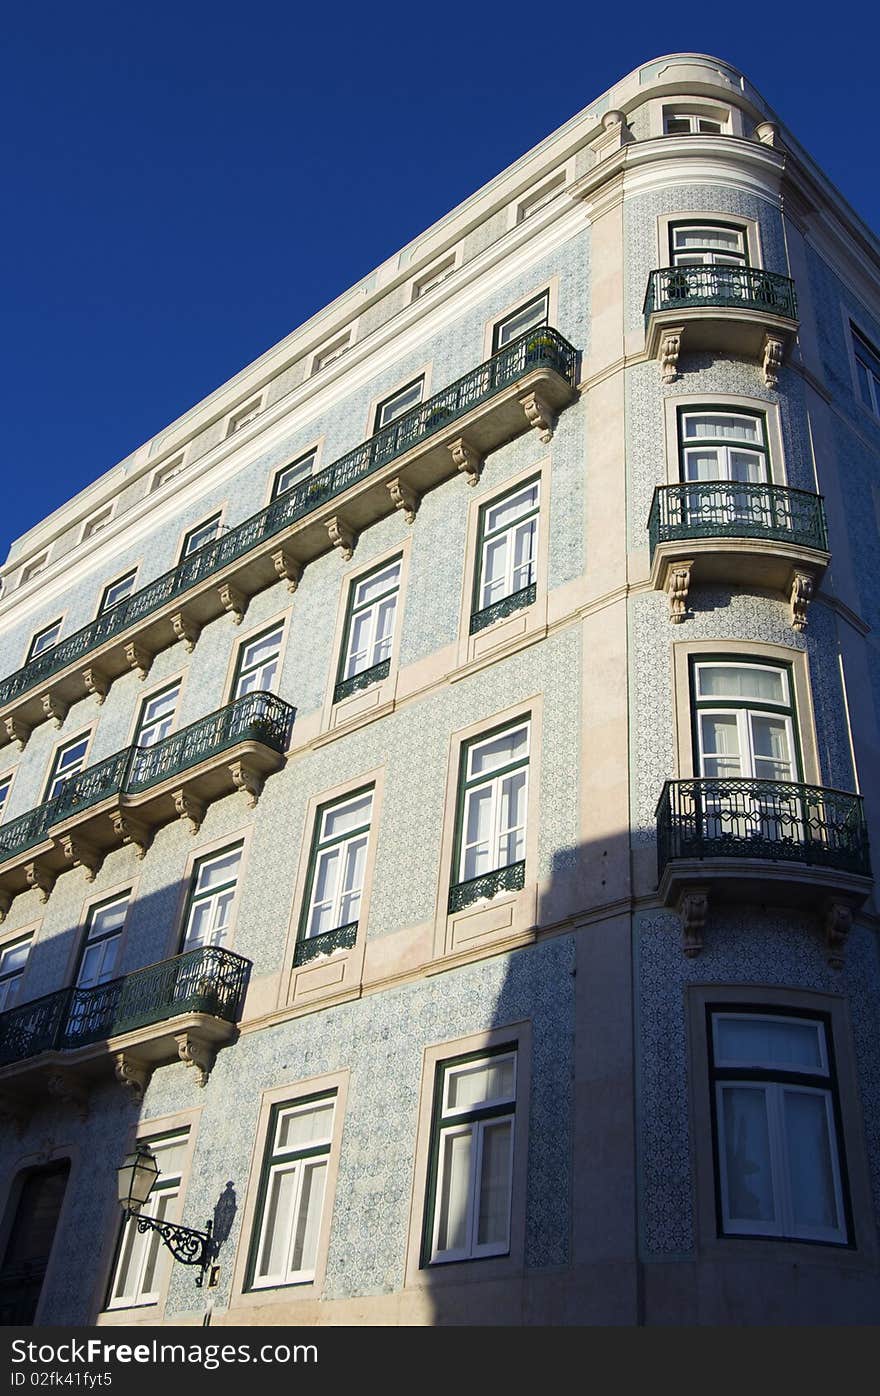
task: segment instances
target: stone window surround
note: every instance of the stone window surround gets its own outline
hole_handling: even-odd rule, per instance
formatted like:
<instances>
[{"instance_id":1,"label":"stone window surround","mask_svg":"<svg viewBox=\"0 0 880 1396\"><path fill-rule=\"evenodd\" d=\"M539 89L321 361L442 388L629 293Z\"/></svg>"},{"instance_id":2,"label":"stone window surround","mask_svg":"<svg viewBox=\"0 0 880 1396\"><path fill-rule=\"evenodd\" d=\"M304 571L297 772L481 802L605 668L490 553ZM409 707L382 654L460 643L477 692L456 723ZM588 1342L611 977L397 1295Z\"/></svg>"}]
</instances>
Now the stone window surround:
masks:
<instances>
[{"instance_id":1,"label":"stone window surround","mask_svg":"<svg viewBox=\"0 0 880 1396\"><path fill-rule=\"evenodd\" d=\"M520 210L535 201L553 186L553 194L548 204L573 183L575 178L576 156L571 156L555 169L539 177L524 187L508 205L506 217L506 232L529 220L530 215L520 218ZM543 211L539 208L536 213Z\"/></svg>"},{"instance_id":2,"label":"stone window surround","mask_svg":"<svg viewBox=\"0 0 880 1396\"><path fill-rule=\"evenodd\" d=\"M278 465L271 468L269 473L263 507L267 506L277 497L274 493L275 483L279 475L305 457L314 452L314 461L313 474L319 472L322 468L322 458L326 434L323 433L289 455L289 459Z\"/></svg>"},{"instance_id":3,"label":"stone window surround","mask_svg":"<svg viewBox=\"0 0 880 1396\"><path fill-rule=\"evenodd\" d=\"M191 849L188 854L183 874L180 879L175 900L175 909L169 920L165 950L156 959L171 958L183 953L182 947L187 928L186 924L196 864L241 844L241 854L234 896L229 916L230 934L224 948L234 951L243 889L247 880L250 845L253 835L253 815L249 822L227 830L222 834Z\"/></svg>"},{"instance_id":4,"label":"stone window surround","mask_svg":"<svg viewBox=\"0 0 880 1396\"><path fill-rule=\"evenodd\" d=\"M110 1309L105 1308L108 1289L113 1275L122 1220L122 1210L116 1197L114 1187L104 1213L106 1239L100 1264L96 1268L98 1277L94 1288L91 1309L96 1316L93 1321L99 1326L153 1326L164 1321L170 1283L175 1270L175 1263L163 1244L162 1251L168 1257L158 1303ZM201 1115L203 1107L196 1107L151 1119L141 1119L129 1127L125 1142L120 1148L120 1159L134 1150L136 1142L188 1129L186 1152L181 1169L179 1194L171 1221L203 1229L204 1219L191 1221L186 1207L186 1203ZM216 1184L213 1179L208 1180L208 1187L222 1188L223 1184L218 1172Z\"/></svg>"},{"instance_id":5,"label":"stone window surround","mask_svg":"<svg viewBox=\"0 0 880 1396\"><path fill-rule=\"evenodd\" d=\"M409 280L405 285L404 298L406 304L410 304L428 294L434 287L423 292L419 289L425 281L429 281L442 269L444 269L443 281L462 265L463 251L463 241L455 244Z\"/></svg>"},{"instance_id":6,"label":"stone window surround","mask_svg":"<svg viewBox=\"0 0 880 1396\"><path fill-rule=\"evenodd\" d=\"M685 986L690 1119L693 1127L691 1148L694 1172L696 1237L700 1258L748 1263L771 1260L794 1266L827 1261L830 1247L825 1243L779 1238L755 1238L719 1235L716 1214L715 1171L706 1031L706 1007L710 1003L736 1010L739 1006L770 1010L784 1008L828 1014L842 1134L839 1140L841 1175L851 1203L853 1233L849 1246L836 1245L831 1248L834 1263L864 1267L866 1261L876 1263L877 1241L872 1222L873 1209L851 1028L845 996L764 985L702 983Z\"/></svg>"},{"instance_id":7,"label":"stone window surround","mask_svg":"<svg viewBox=\"0 0 880 1396\"><path fill-rule=\"evenodd\" d=\"M800 748L804 785L822 785L808 657L805 651L774 644L739 640L685 641L673 643L673 699L676 716L677 779L696 778L693 750L693 703L690 685L690 659L702 656L717 655L769 663L784 664L790 667L794 713Z\"/></svg>"},{"instance_id":8,"label":"stone window surround","mask_svg":"<svg viewBox=\"0 0 880 1396\"><path fill-rule=\"evenodd\" d=\"M251 396L246 398L225 414L222 427L222 439L226 440L236 435L239 429L234 425L239 418L250 414L259 415L264 409L267 391L266 386ZM242 426L250 425L250 421L242 423Z\"/></svg>"},{"instance_id":9,"label":"stone window surround","mask_svg":"<svg viewBox=\"0 0 880 1396\"><path fill-rule=\"evenodd\" d=\"M355 317L338 333L320 344L307 356L305 378L309 378L328 367L352 347L356 340L356 333L359 317Z\"/></svg>"},{"instance_id":10,"label":"stone window surround","mask_svg":"<svg viewBox=\"0 0 880 1396\"><path fill-rule=\"evenodd\" d=\"M367 411L364 433L361 439L362 443L378 432L387 429L375 426L378 408L421 377L423 381L421 398L418 406L422 405L431 395L433 360L429 360L414 368L378 393L370 400Z\"/></svg>"},{"instance_id":11,"label":"stone window surround","mask_svg":"<svg viewBox=\"0 0 880 1396\"><path fill-rule=\"evenodd\" d=\"M46 570L51 562L51 546L36 557L25 563L21 568L18 579L17 590L27 585Z\"/></svg>"},{"instance_id":12,"label":"stone window surround","mask_svg":"<svg viewBox=\"0 0 880 1396\"><path fill-rule=\"evenodd\" d=\"M657 214L657 260L654 265L658 268L664 268L671 265L670 225L692 224L701 225L716 223L725 224L744 233L749 267L763 269L764 265L759 220L721 210L692 210L687 208L671 213Z\"/></svg>"},{"instance_id":13,"label":"stone window surround","mask_svg":"<svg viewBox=\"0 0 880 1396\"><path fill-rule=\"evenodd\" d=\"M559 285L559 274L553 274L546 280L535 284L528 292L519 294L515 299L494 313L484 324L482 362L492 357L495 326L545 293L548 298L548 324L555 327L558 323Z\"/></svg>"},{"instance_id":14,"label":"stone window surround","mask_svg":"<svg viewBox=\"0 0 880 1396\"><path fill-rule=\"evenodd\" d=\"M101 586L98 596L98 601L95 613L95 618L106 613L106 609L102 605L103 600L112 587L132 576L135 584L133 591L136 587L137 577L144 559L141 555L135 562L128 566L120 573ZM111 610L116 608L110 606Z\"/></svg>"},{"instance_id":15,"label":"stone window surround","mask_svg":"<svg viewBox=\"0 0 880 1396\"><path fill-rule=\"evenodd\" d=\"M108 504L101 507L84 520L78 541L83 542L94 536L114 519L119 497L117 496Z\"/></svg>"},{"instance_id":16,"label":"stone window surround","mask_svg":"<svg viewBox=\"0 0 880 1396\"><path fill-rule=\"evenodd\" d=\"M180 686L177 703L168 736L172 734L178 729L186 686L192 666L188 665L178 671L153 680L149 685L138 688L138 701L134 706L134 710L132 714L127 745L133 746L140 727L141 718L147 703L161 692L171 687L178 682Z\"/></svg>"},{"instance_id":17,"label":"stone window surround","mask_svg":"<svg viewBox=\"0 0 880 1396\"><path fill-rule=\"evenodd\" d=\"M167 479L176 479L187 468L186 455L191 442L188 442L181 451L172 455L156 468L150 476L147 491L148 495L163 487Z\"/></svg>"},{"instance_id":18,"label":"stone window surround","mask_svg":"<svg viewBox=\"0 0 880 1396\"><path fill-rule=\"evenodd\" d=\"M254 1131L252 1151L248 1166L242 1218L233 1269L229 1306L250 1308L319 1298L322 1292L331 1236L331 1230L341 1151L350 1069L344 1069L261 1091L258 1119ZM254 1235L269 1125L274 1105L289 1104L332 1090L336 1092L336 1104L322 1208L321 1226L313 1280L277 1287L245 1288Z\"/></svg>"},{"instance_id":19,"label":"stone window surround","mask_svg":"<svg viewBox=\"0 0 880 1396\"><path fill-rule=\"evenodd\" d=\"M484 945L488 946L534 927L536 921L541 757L543 722L543 693L536 693L506 709L486 715L477 722L450 735L444 800L437 887L433 917L433 958L441 960L450 955L465 953L469 959ZM518 891L500 893L493 898L475 903L458 912L448 911L449 892L455 878L454 857L459 814L460 779L464 749L476 739L526 718L530 718L529 777L527 801L524 887Z\"/></svg>"},{"instance_id":20,"label":"stone window surround","mask_svg":"<svg viewBox=\"0 0 880 1396\"><path fill-rule=\"evenodd\" d=\"M724 136L745 137L745 129L742 111L737 104L691 94L682 94L681 97L666 95L649 99L647 103L649 110L649 136L672 140L683 139L682 135L670 134L665 131L665 120L668 115L680 113L684 115L699 115L722 123L727 128L720 134ZM699 138L701 134L703 139L713 139L710 133L693 133Z\"/></svg>"},{"instance_id":21,"label":"stone window surround","mask_svg":"<svg viewBox=\"0 0 880 1396\"><path fill-rule=\"evenodd\" d=\"M517 473L469 501L464 547L465 561L457 643L457 666L462 667L513 642L521 643L524 636L546 633L547 622L550 536L551 466L549 453L543 460ZM531 605L473 635L470 634L470 622L473 609L475 584L479 560L477 553L481 512L535 478L540 481L540 503L538 520L535 575L536 599Z\"/></svg>"},{"instance_id":22,"label":"stone window surround","mask_svg":"<svg viewBox=\"0 0 880 1396\"><path fill-rule=\"evenodd\" d=\"M479 1278L481 1283L509 1278L521 1272L524 1262L527 1188L529 1099L531 1080L532 1024L529 1019L454 1040L426 1046L423 1051L421 1080L404 1282L404 1287L435 1288L448 1284L456 1285ZM517 1088L514 1117L513 1170L511 1205L510 1252L504 1256L446 1262L422 1266L422 1250L428 1197L427 1190L437 1069L440 1063L507 1045L515 1047L517 1054Z\"/></svg>"},{"instance_id":23,"label":"stone window surround","mask_svg":"<svg viewBox=\"0 0 880 1396\"><path fill-rule=\"evenodd\" d=\"M760 398L705 391L701 393L671 394L664 398L666 459L666 481L661 483L681 484L680 465L680 443L678 433L680 410L690 412L704 409L708 412L718 409L732 413L759 414L765 420L770 480L775 485L787 485L787 477L779 404Z\"/></svg>"},{"instance_id":24,"label":"stone window surround","mask_svg":"<svg viewBox=\"0 0 880 1396\"><path fill-rule=\"evenodd\" d=\"M75 931L68 954L63 983L68 986L75 984L88 924L89 915L94 908L115 900L128 892L129 900L120 934L117 956L117 974L127 973L122 968L125 962L125 955L130 934L132 909L139 894L139 873L96 892L92 886L84 898L79 918L75 924Z\"/></svg>"},{"instance_id":25,"label":"stone window surround","mask_svg":"<svg viewBox=\"0 0 880 1396\"><path fill-rule=\"evenodd\" d=\"M283 954L278 999L274 1007L304 1006L326 997L351 996L359 991L363 978L371 895L374 883L379 831L381 827L385 777L385 766L369 770L310 796L305 814L288 928ZM293 963L295 950L310 888L310 874L318 810L328 805L334 804L367 787L372 787L373 798L356 939L353 946L299 965Z\"/></svg>"}]
</instances>

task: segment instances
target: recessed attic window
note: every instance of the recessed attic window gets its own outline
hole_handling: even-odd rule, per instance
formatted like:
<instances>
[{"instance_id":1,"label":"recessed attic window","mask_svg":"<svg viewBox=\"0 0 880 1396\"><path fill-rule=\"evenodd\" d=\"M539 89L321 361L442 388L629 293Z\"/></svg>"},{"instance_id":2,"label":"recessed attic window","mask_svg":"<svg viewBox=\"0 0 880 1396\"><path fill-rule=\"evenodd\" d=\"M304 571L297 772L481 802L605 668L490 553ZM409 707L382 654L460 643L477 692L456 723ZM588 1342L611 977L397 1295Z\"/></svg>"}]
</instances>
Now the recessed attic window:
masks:
<instances>
[{"instance_id":1,"label":"recessed attic window","mask_svg":"<svg viewBox=\"0 0 880 1396\"><path fill-rule=\"evenodd\" d=\"M663 126L664 134L674 135L695 134L725 134L729 132L729 114L722 108L677 108L663 107Z\"/></svg>"},{"instance_id":2,"label":"recessed attic window","mask_svg":"<svg viewBox=\"0 0 880 1396\"><path fill-rule=\"evenodd\" d=\"M86 521L83 527L81 541L91 538L102 529L108 525L113 516L114 506L111 504L99 511Z\"/></svg>"},{"instance_id":3,"label":"recessed attic window","mask_svg":"<svg viewBox=\"0 0 880 1396\"><path fill-rule=\"evenodd\" d=\"M262 411L262 395L258 398L254 399L247 403L230 415L227 425L226 436L231 436L253 421Z\"/></svg>"},{"instance_id":4,"label":"recessed attic window","mask_svg":"<svg viewBox=\"0 0 880 1396\"><path fill-rule=\"evenodd\" d=\"M563 171L542 185L530 194L518 204L516 220L518 224L523 222L552 200L565 184L565 172Z\"/></svg>"},{"instance_id":5,"label":"recessed attic window","mask_svg":"<svg viewBox=\"0 0 880 1396\"><path fill-rule=\"evenodd\" d=\"M183 453L158 469L153 476L150 485L150 492L154 491L181 473L184 468L184 457Z\"/></svg>"}]
</instances>

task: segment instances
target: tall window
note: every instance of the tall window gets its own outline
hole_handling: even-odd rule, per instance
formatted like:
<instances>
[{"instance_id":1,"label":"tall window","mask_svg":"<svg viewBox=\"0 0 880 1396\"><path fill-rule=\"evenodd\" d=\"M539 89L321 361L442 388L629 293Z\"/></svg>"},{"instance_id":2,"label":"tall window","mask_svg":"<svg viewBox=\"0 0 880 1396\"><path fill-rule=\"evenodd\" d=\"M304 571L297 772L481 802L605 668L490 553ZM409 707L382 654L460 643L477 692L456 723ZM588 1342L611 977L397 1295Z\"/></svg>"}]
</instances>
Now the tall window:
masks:
<instances>
[{"instance_id":1,"label":"tall window","mask_svg":"<svg viewBox=\"0 0 880 1396\"><path fill-rule=\"evenodd\" d=\"M547 326L549 313L549 293L544 292L494 324L492 348L494 353L505 347L508 343L532 329Z\"/></svg>"},{"instance_id":2,"label":"tall window","mask_svg":"<svg viewBox=\"0 0 880 1396\"><path fill-rule=\"evenodd\" d=\"M59 638L63 619L59 619L33 635L26 657L26 662L30 661L55 646Z\"/></svg>"},{"instance_id":3,"label":"tall window","mask_svg":"<svg viewBox=\"0 0 880 1396\"><path fill-rule=\"evenodd\" d=\"M242 852L242 844L198 860L194 868L187 908L182 950L186 952L205 945L225 945L231 936L233 911Z\"/></svg>"},{"instance_id":4,"label":"tall window","mask_svg":"<svg viewBox=\"0 0 880 1396\"><path fill-rule=\"evenodd\" d=\"M173 723L180 692L181 685L179 680L166 688L150 696L143 702L133 744L142 747L150 747L162 740L170 733Z\"/></svg>"},{"instance_id":5,"label":"tall window","mask_svg":"<svg viewBox=\"0 0 880 1396\"><path fill-rule=\"evenodd\" d=\"M457 884L469 883L498 871L515 868L524 873L526 819L530 738L530 719L523 719L501 730L472 741L463 749L459 801L459 818L455 864ZM487 894L500 889L487 887Z\"/></svg>"},{"instance_id":6,"label":"tall window","mask_svg":"<svg viewBox=\"0 0 880 1396\"><path fill-rule=\"evenodd\" d=\"M402 565L401 559L397 558L352 583L338 676L334 697L338 701L353 691L385 678L390 670L390 660L399 594Z\"/></svg>"},{"instance_id":7,"label":"tall window","mask_svg":"<svg viewBox=\"0 0 880 1396\"><path fill-rule=\"evenodd\" d=\"M853 347L855 358L859 395L862 401L876 416L880 417L880 352L875 348L851 326Z\"/></svg>"},{"instance_id":8,"label":"tall window","mask_svg":"<svg viewBox=\"0 0 880 1396\"><path fill-rule=\"evenodd\" d=\"M421 403L424 384L424 377L420 377L382 401L376 408L374 427L376 432L389 425Z\"/></svg>"},{"instance_id":9,"label":"tall window","mask_svg":"<svg viewBox=\"0 0 880 1396\"><path fill-rule=\"evenodd\" d=\"M283 626L278 625L265 633L240 645L237 661L232 697L236 699L248 693L258 691L274 692L278 669L283 631Z\"/></svg>"},{"instance_id":10,"label":"tall window","mask_svg":"<svg viewBox=\"0 0 880 1396\"><path fill-rule=\"evenodd\" d=\"M790 689L789 667L721 660L699 660L693 662L693 686L696 723L696 744L700 775L711 778L743 777L773 781L799 780L793 704Z\"/></svg>"},{"instance_id":11,"label":"tall window","mask_svg":"<svg viewBox=\"0 0 880 1396\"><path fill-rule=\"evenodd\" d=\"M328 1093L273 1107L263 1166L250 1269L249 1288L266 1288L305 1283L314 1279L324 1204L337 1094Z\"/></svg>"},{"instance_id":12,"label":"tall window","mask_svg":"<svg viewBox=\"0 0 880 1396\"><path fill-rule=\"evenodd\" d=\"M0 948L0 1013L14 1006L33 940L32 933L14 941L8 942Z\"/></svg>"},{"instance_id":13,"label":"tall window","mask_svg":"<svg viewBox=\"0 0 880 1396\"><path fill-rule=\"evenodd\" d=\"M34 1322L69 1177L70 1161L66 1159L28 1170L13 1183L13 1196L17 1197L0 1268L0 1324L28 1326Z\"/></svg>"},{"instance_id":14,"label":"tall window","mask_svg":"<svg viewBox=\"0 0 880 1396\"><path fill-rule=\"evenodd\" d=\"M90 988L108 981L114 977L117 971L119 946L130 897L130 891L110 900L91 907L88 914L84 941L76 981L78 987Z\"/></svg>"},{"instance_id":15,"label":"tall window","mask_svg":"<svg viewBox=\"0 0 880 1396\"><path fill-rule=\"evenodd\" d=\"M50 800L60 793L65 781L80 771L84 767L89 741L89 732L73 741L56 749L53 759L44 799Z\"/></svg>"},{"instance_id":16,"label":"tall window","mask_svg":"<svg viewBox=\"0 0 880 1396\"><path fill-rule=\"evenodd\" d=\"M119 579L107 585L103 590L97 613L102 614L112 609L132 594L136 578L136 569Z\"/></svg>"},{"instance_id":17,"label":"tall window","mask_svg":"<svg viewBox=\"0 0 880 1396\"><path fill-rule=\"evenodd\" d=\"M180 555L181 561L195 551L211 542L217 537L219 532L221 514L217 513L213 517L190 530L185 534Z\"/></svg>"},{"instance_id":18,"label":"tall window","mask_svg":"<svg viewBox=\"0 0 880 1396\"><path fill-rule=\"evenodd\" d=\"M517 1052L509 1046L491 1054L475 1054L438 1065L435 1093L423 1263L449 1262L503 1255L510 1250L510 1235Z\"/></svg>"},{"instance_id":19,"label":"tall window","mask_svg":"<svg viewBox=\"0 0 880 1396\"><path fill-rule=\"evenodd\" d=\"M1 821L7 803L12 782L12 775L7 775L0 778L0 819Z\"/></svg>"},{"instance_id":20,"label":"tall window","mask_svg":"<svg viewBox=\"0 0 880 1396\"><path fill-rule=\"evenodd\" d=\"M354 944L360 912L372 813L373 791L371 787L320 808L317 813L310 865L308 887L300 940L295 959L299 963L324 949L344 948Z\"/></svg>"},{"instance_id":21,"label":"tall window","mask_svg":"<svg viewBox=\"0 0 880 1396\"><path fill-rule=\"evenodd\" d=\"M470 627L473 634L494 620L534 601L535 586L538 521L540 502L540 482L536 480L481 508L478 538L479 559L475 584L475 605Z\"/></svg>"},{"instance_id":22,"label":"tall window","mask_svg":"<svg viewBox=\"0 0 880 1396\"><path fill-rule=\"evenodd\" d=\"M760 1012L736 1012L710 1008L710 1074L712 1083L720 1231L727 1235L767 1236L845 1244L847 1237L834 1074L827 1023L822 1017Z\"/></svg>"},{"instance_id":23,"label":"tall window","mask_svg":"<svg viewBox=\"0 0 880 1396\"><path fill-rule=\"evenodd\" d=\"M302 480L308 478L313 474L318 452L313 449L289 464L281 468L276 474L273 482L272 493L273 499L285 493Z\"/></svg>"},{"instance_id":24,"label":"tall window","mask_svg":"<svg viewBox=\"0 0 880 1396\"><path fill-rule=\"evenodd\" d=\"M171 1263L171 1256L157 1231L138 1232L136 1216L124 1220L106 1306L109 1310L159 1303L163 1283ZM146 1140L154 1152L159 1169L159 1174L148 1201L141 1210L141 1214L157 1220L176 1220L181 1186L181 1174L187 1146L188 1130L174 1134Z\"/></svg>"}]
</instances>

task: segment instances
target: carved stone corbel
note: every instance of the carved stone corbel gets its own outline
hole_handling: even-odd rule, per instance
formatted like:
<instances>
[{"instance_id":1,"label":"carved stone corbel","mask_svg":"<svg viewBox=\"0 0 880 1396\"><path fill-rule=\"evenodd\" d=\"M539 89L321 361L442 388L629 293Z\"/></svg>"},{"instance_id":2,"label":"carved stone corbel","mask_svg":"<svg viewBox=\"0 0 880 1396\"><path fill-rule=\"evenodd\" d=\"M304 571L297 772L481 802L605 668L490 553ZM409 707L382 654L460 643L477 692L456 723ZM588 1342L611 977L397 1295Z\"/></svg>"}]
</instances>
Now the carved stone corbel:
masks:
<instances>
[{"instance_id":1,"label":"carved stone corbel","mask_svg":"<svg viewBox=\"0 0 880 1396\"><path fill-rule=\"evenodd\" d=\"M779 128L774 122L768 121L764 121L757 125L754 132L756 139L760 142L772 148L781 148L781 141L779 135Z\"/></svg>"},{"instance_id":2,"label":"carved stone corbel","mask_svg":"<svg viewBox=\"0 0 880 1396\"><path fill-rule=\"evenodd\" d=\"M402 511L407 524L413 524L420 502L420 496L414 491L410 485L401 478L397 477L386 484L393 503L396 510Z\"/></svg>"},{"instance_id":3,"label":"carved stone corbel","mask_svg":"<svg viewBox=\"0 0 880 1396\"><path fill-rule=\"evenodd\" d=\"M180 817L188 821L193 834L197 834L205 815L206 806L204 802L199 800L186 791L182 790L173 793L172 798L175 810Z\"/></svg>"},{"instance_id":4,"label":"carved stone corbel","mask_svg":"<svg viewBox=\"0 0 880 1396\"><path fill-rule=\"evenodd\" d=\"M13 899L11 894L0 889L0 924L4 921L9 910Z\"/></svg>"},{"instance_id":5,"label":"carved stone corbel","mask_svg":"<svg viewBox=\"0 0 880 1396\"><path fill-rule=\"evenodd\" d=\"M81 677L88 693L96 695L99 705L103 704L110 687L110 681L106 674L97 666L90 666L82 671Z\"/></svg>"},{"instance_id":6,"label":"carved stone corbel","mask_svg":"<svg viewBox=\"0 0 880 1396\"><path fill-rule=\"evenodd\" d=\"M240 760L230 763L229 768L236 789L245 791L247 807L254 808L257 804L264 785L264 776L247 762Z\"/></svg>"},{"instance_id":7,"label":"carved stone corbel","mask_svg":"<svg viewBox=\"0 0 880 1396\"><path fill-rule=\"evenodd\" d=\"M40 902L47 902L56 881L55 873L33 861L25 865L25 878L29 887L38 890Z\"/></svg>"},{"instance_id":8,"label":"carved stone corbel","mask_svg":"<svg viewBox=\"0 0 880 1396\"><path fill-rule=\"evenodd\" d=\"M557 417L544 399L537 393L533 392L521 397L520 401L529 425L538 431L540 439L543 443L549 443L552 439L557 423Z\"/></svg>"},{"instance_id":9,"label":"carved stone corbel","mask_svg":"<svg viewBox=\"0 0 880 1396\"><path fill-rule=\"evenodd\" d=\"M81 1119L85 1120L88 1114L88 1097L82 1085L71 1072L58 1068L49 1074L46 1079L46 1087L49 1093L64 1104L69 1104L74 1107Z\"/></svg>"},{"instance_id":10,"label":"carved stone corbel","mask_svg":"<svg viewBox=\"0 0 880 1396\"><path fill-rule=\"evenodd\" d=\"M660 348L660 360L662 375L662 381L667 384L675 382L679 376L678 363L682 343L683 327L667 328L663 333Z\"/></svg>"},{"instance_id":11,"label":"carved stone corbel","mask_svg":"<svg viewBox=\"0 0 880 1396\"><path fill-rule=\"evenodd\" d=\"M815 590L815 576L810 572L795 570L792 576L790 596L791 622L793 628L800 632L805 631L807 624L807 611Z\"/></svg>"},{"instance_id":12,"label":"carved stone corbel","mask_svg":"<svg viewBox=\"0 0 880 1396\"><path fill-rule=\"evenodd\" d=\"M4 727L10 741L15 743L21 752L25 749L32 729L25 723L13 715L9 715L4 718Z\"/></svg>"},{"instance_id":13,"label":"carved stone corbel","mask_svg":"<svg viewBox=\"0 0 880 1396\"><path fill-rule=\"evenodd\" d=\"M669 605L669 614L671 622L680 623L685 620L687 613L687 602L692 568L693 564L692 560L678 562L670 566L666 580L666 588Z\"/></svg>"},{"instance_id":14,"label":"carved stone corbel","mask_svg":"<svg viewBox=\"0 0 880 1396\"><path fill-rule=\"evenodd\" d=\"M195 1067L198 1085L202 1088L206 1085L216 1057L216 1051L214 1047L193 1037L192 1034L185 1032L174 1036L178 1046L178 1057L189 1067Z\"/></svg>"},{"instance_id":15,"label":"carved stone corbel","mask_svg":"<svg viewBox=\"0 0 880 1396\"><path fill-rule=\"evenodd\" d=\"M303 565L282 548L271 554L272 563L279 578L287 583L287 588L290 593L295 593L297 589L303 573Z\"/></svg>"},{"instance_id":16,"label":"carved stone corbel","mask_svg":"<svg viewBox=\"0 0 880 1396\"><path fill-rule=\"evenodd\" d=\"M148 674L154 658L153 654L136 642L130 642L125 645L125 657L130 667L137 672L140 679L145 680Z\"/></svg>"},{"instance_id":17,"label":"carved stone corbel","mask_svg":"<svg viewBox=\"0 0 880 1396\"><path fill-rule=\"evenodd\" d=\"M201 625L181 610L171 616L171 624L177 639L182 640L188 653L192 654L201 632Z\"/></svg>"},{"instance_id":18,"label":"carved stone corbel","mask_svg":"<svg viewBox=\"0 0 880 1396\"><path fill-rule=\"evenodd\" d=\"M763 349L762 370L765 385L772 390L777 387L779 371L782 364L784 352L784 340L778 336L767 333L765 337Z\"/></svg>"},{"instance_id":19,"label":"carved stone corbel","mask_svg":"<svg viewBox=\"0 0 880 1396\"><path fill-rule=\"evenodd\" d=\"M126 845L134 846L137 858L141 860L152 843L153 837L153 830L148 826L125 811L115 810L109 815L114 833Z\"/></svg>"},{"instance_id":20,"label":"carved stone corbel","mask_svg":"<svg viewBox=\"0 0 880 1396\"><path fill-rule=\"evenodd\" d=\"M468 485L476 486L482 473L484 462L478 451L463 437L447 445L457 469L465 474Z\"/></svg>"},{"instance_id":21,"label":"carved stone corbel","mask_svg":"<svg viewBox=\"0 0 880 1396\"><path fill-rule=\"evenodd\" d=\"M88 842L73 834L61 835L60 842L65 857L73 864L84 868L87 881L93 881L103 862L103 853Z\"/></svg>"},{"instance_id":22,"label":"carved stone corbel","mask_svg":"<svg viewBox=\"0 0 880 1396\"><path fill-rule=\"evenodd\" d=\"M40 696L40 700L43 711L47 718L52 720L58 729L62 726L70 706L50 691Z\"/></svg>"},{"instance_id":23,"label":"carved stone corbel","mask_svg":"<svg viewBox=\"0 0 880 1396\"><path fill-rule=\"evenodd\" d=\"M677 908L682 926L682 948L686 957L693 958L703 949L703 934L708 914L709 900L707 892L700 888L685 888L679 898Z\"/></svg>"},{"instance_id":24,"label":"carved stone corbel","mask_svg":"<svg viewBox=\"0 0 880 1396\"><path fill-rule=\"evenodd\" d=\"M117 1081L126 1088L127 1093L133 1098L134 1103L139 1104L142 1100L151 1075L151 1070L148 1065L131 1057L125 1053L117 1053L114 1059L114 1070Z\"/></svg>"},{"instance_id":25,"label":"carved stone corbel","mask_svg":"<svg viewBox=\"0 0 880 1396\"><path fill-rule=\"evenodd\" d=\"M9 1096L0 1096L0 1123L8 1123L13 1127L18 1137L22 1136L29 1117L29 1112L23 1102Z\"/></svg>"},{"instance_id":26,"label":"carved stone corbel","mask_svg":"<svg viewBox=\"0 0 880 1396\"><path fill-rule=\"evenodd\" d=\"M350 560L353 555L353 551L356 544L356 536L340 516L335 516L326 521L326 527L331 543L339 550L343 560Z\"/></svg>"},{"instance_id":27,"label":"carved stone corbel","mask_svg":"<svg viewBox=\"0 0 880 1396\"><path fill-rule=\"evenodd\" d=\"M827 903L824 909L823 922L826 941L828 962L831 967L840 970L843 966L846 945L853 921L853 909L849 904L832 900Z\"/></svg>"},{"instance_id":28,"label":"carved stone corbel","mask_svg":"<svg viewBox=\"0 0 880 1396\"><path fill-rule=\"evenodd\" d=\"M248 600L240 590L231 583L223 583L218 588L219 599L224 609L232 614L234 624L240 625L248 606Z\"/></svg>"}]
</instances>

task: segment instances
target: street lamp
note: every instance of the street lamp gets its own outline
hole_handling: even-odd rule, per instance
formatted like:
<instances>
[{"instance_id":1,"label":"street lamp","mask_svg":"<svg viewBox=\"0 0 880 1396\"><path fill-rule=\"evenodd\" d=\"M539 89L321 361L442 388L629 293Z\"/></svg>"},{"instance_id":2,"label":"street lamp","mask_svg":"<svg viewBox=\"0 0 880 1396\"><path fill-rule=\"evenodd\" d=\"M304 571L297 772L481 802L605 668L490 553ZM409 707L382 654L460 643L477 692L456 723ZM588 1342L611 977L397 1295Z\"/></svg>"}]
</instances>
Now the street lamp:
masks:
<instances>
[{"instance_id":1,"label":"street lamp","mask_svg":"<svg viewBox=\"0 0 880 1396\"><path fill-rule=\"evenodd\" d=\"M154 1154L148 1144L138 1142L134 1152L128 1155L117 1170L119 1201L126 1215L136 1222L138 1232L156 1231L177 1261L186 1265L198 1265L201 1270L195 1281L197 1288L203 1285L205 1272L210 1265L212 1248L211 1244L212 1222L208 1221L204 1232L142 1214L142 1210L159 1175L159 1168Z\"/></svg>"}]
</instances>

